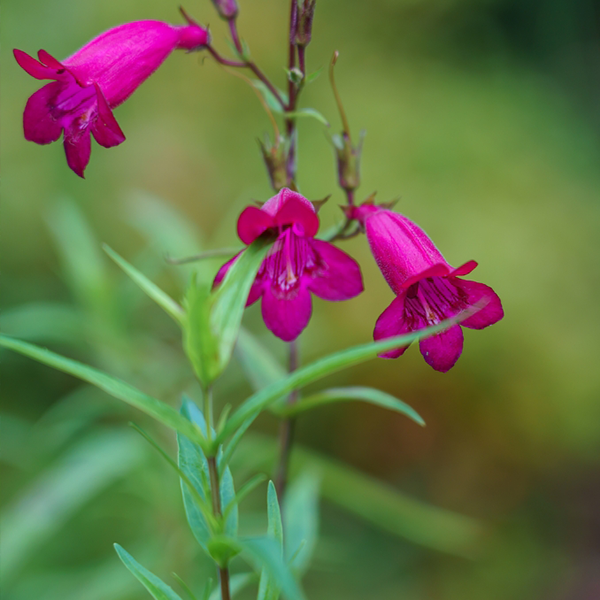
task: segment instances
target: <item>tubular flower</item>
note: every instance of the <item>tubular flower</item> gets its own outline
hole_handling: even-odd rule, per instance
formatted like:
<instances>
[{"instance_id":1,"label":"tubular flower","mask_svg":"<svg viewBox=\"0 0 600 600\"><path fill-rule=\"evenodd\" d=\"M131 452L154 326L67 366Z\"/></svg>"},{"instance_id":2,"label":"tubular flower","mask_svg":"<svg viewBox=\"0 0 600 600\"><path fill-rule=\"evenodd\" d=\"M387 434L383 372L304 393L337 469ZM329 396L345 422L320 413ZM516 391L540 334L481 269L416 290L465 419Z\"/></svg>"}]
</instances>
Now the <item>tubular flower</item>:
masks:
<instances>
[{"instance_id":1,"label":"tubular flower","mask_svg":"<svg viewBox=\"0 0 600 600\"><path fill-rule=\"evenodd\" d=\"M470 261L455 269L450 266L425 232L404 216L373 204L364 204L354 210L353 215L364 227L372 253L383 275L396 297L378 318L374 331L374 340L405 334L435 325L484 299L488 302L483 308L463 321L438 334L420 341L420 350L426 362L437 371L446 372L452 368L462 353L463 337L461 325L473 329L482 329L499 321L504 315L500 299L491 288L483 284L458 278L469 273L478 265L475 261ZM382 354L382 358L396 358L403 354L407 346Z\"/></svg>"},{"instance_id":2,"label":"tubular flower","mask_svg":"<svg viewBox=\"0 0 600 600\"><path fill-rule=\"evenodd\" d=\"M359 266L353 259L330 243L315 239L319 226L319 220L312 203L298 193L285 188L259 208L252 206L246 208L239 217L237 231L242 242L249 245L260 235L266 231L271 231L277 238L262 264L249 294L247 307L262 297L262 315L266 325L276 336L285 341L294 341L308 324L312 309L311 292L324 300L337 301L350 299L363 291L362 277ZM237 259L239 254L220 268L214 282L215 286L224 278L228 270Z\"/></svg>"},{"instance_id":3,"label":"tubular flower","mask_svg":"<svg viewBox=\"0 0 600 600\"><path fill-rule=\"evenodd\" d=\"M61 62L42 49L38 54L39 62L21 50L15 49L14 54L19 65L33 78L54 80L33 94L26 104L23 119L25 139L40 144L47 144L56 141L64 131L64 145L68 166L81 178L89 160L91 149L90 132L99 144L108 148L121 143L126 139L111 110L126 100L162 63L173 50L179 48L191 50L206 45L209 41L208 31L190 20L187 25L176 26L157 21L141 21L124 24L109 30L92 40L74 54Z\"/></svg>"}]
</instances>

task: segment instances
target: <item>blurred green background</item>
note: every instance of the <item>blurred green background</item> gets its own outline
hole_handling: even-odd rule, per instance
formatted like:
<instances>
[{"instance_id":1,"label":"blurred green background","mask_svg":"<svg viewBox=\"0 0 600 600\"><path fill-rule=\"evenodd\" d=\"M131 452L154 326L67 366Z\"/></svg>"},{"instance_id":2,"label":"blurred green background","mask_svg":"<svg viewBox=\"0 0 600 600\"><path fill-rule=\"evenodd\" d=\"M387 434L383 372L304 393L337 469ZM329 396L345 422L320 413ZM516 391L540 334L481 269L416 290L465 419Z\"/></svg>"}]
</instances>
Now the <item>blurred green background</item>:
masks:
<instances>
[{"instance_id":1,"label":"blurred green background","mask_svg":"<svg viewBox=\"0 0 600 600\"><path fill-rule=\"evenodd\" d=\"M308 414L299 421L298 442L417 500L476 519L482 532L465 557L461 539L450 539L445 552L414 542L445 534L426 516L414 522L398 508L398 530L417 528L412 540L323 500L320 539L305 585L310 599L590 599L600 597L600 157L600 12L593 0L319 0L308 62L311 71L327 64L334 48L341 52L336 76L353 130L367 129L359 198L377 190L379 201L402 196L397 208L425 228L452 264L478 260L474 278L494 287L504 302L505 320L482 332L466 330L464 355L448 375L432 371L413 347L397 361L373 361L326 382L379 386L414 406L428 423L424 430L403 417L364 405L337 405ZM270 126L252 90L201 55L176 53L115 113L128 141L109 151L94 144L85 182L68 170L60 142L44 148L23 140L21 117L26 98L40 86L13 62L12 47L65 57L101 31L123 22L149 18L180 23L176 4L157 0L39 1L4 0L2 18L2 263L0 328L106 370L175 405L182 390L196 391L174 326L98 249L104 241L179 298L191 269L166 265L164 258L237 243L234 222L244 205L271 195L256 142ZM186 526L176 478L155 452L125 424L131 419L145 426L174 453L174 437L137 412L63 374L4 351L0 355L2 430L2 597L8 600L142 599L149 596L119 562L110 545L116 540L166 581L173 570L199 587L210 570ZM300 343L303 361L369 339L376 318L393 297L370 256L364 237L343 244L362 265L367 292L352 301L334 305L315 300L313 318ZM260 66L283 87L288 3L282 0L241 0L240 30ZM300 121L299 185L308 198L334 197L321 213L323 227L337 222L342 195L336 187L333 154L319 122ZM337 130L340 125L324 74L304 92L301 105L319 108ZM212 29L216 46L226 53L225 31L208 0L194 0L184 8ZM220 403L241 401L250 390L235 363L218 388ZM263 488L249 498L241 522L248 533L264 526ZM286 349L264 329L255 306L247 312L246 326L279 356ZM266 415L257 425L267 435L276 433L276 421Z\"/></svg>"}]
</instances>

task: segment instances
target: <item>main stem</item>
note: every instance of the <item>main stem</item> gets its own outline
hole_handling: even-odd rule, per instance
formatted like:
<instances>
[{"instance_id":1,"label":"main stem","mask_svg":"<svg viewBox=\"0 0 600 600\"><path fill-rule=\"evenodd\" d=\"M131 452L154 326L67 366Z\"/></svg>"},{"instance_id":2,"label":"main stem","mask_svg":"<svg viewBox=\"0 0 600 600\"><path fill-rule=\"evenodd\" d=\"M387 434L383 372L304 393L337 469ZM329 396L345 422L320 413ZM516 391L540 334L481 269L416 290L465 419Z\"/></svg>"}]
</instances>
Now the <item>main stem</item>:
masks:
<instances>
[{"instance_id":1,"label":"main stem","mask_svg":"<svg viewBox=\"0 0 600 600\"><path fill-rule=\"evenodd\" d=\"M279 436L279 457L274 478L277 494L280 502L282 501L287 483L290 458L293 442L295 423L295 417L287 417L281 420ZM298 349L296 341L291 341L289 348L290 352L289 361L289 372L291 373L298 368ZM293 390L288 397L287 404L294 404L298 398L298 390Z\"/></svg>"},{"instance_id":2,"label":"main stem","mask_svg":"<svg viewBox=\"0 0 600 600\"><path fill-rule=\"evenodd\" d=\"M218 519L222 517L222 512L219 476L216 458L215 456L208 456L207 459L209 473L213 514ZM207 437L209 441L212 439L213 419L212 400L212 390L209 386L204 392L204 414L207 427ZM227 566L223 567L219 566L219 575L221 591L221 600L231 600L229 577L229 571Z\"/></svg>"}]
</instances>

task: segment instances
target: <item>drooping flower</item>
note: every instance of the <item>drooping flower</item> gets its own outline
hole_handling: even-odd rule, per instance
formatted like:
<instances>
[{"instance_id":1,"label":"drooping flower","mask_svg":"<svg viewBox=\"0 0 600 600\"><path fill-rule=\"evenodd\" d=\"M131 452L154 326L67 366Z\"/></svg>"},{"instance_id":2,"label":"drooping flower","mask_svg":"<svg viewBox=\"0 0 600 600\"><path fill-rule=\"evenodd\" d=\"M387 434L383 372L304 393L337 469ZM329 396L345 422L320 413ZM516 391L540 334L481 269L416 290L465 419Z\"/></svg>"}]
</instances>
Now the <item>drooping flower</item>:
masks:
<instances>
[{"instance_id":1,"label":"drooping flower","mask_svg":"<svg viewBox=\"0 0 600 600\"><path fill-rule=\"evenodd\" d=\"M366 203L353 210L353 215L364 227L371 250L383 275L396 297L378 318L374 331L374 339L378 340L415 331L438 324L484 299L488 302L484 307L463 321L442 332L420 341L420 350L426 362L437 371L446 372L454 365L462 353L463 343L462 326L474 329L482 329L499 321L504 316L500 299L490 287L480 283L459 278L470 273L478 264L474 261L470 261L455 269L450 266L425 232L403 215L370 203ZM407 346L380 355L385 358L396 358L403 354Z\"/></svg>"},{"instance_id":2,"label":"drooping flower","mask_svg":"<svg viewBox=\"0 0 600 600\"><path fill-rule=\"evenodd\" d=\"M124 24L107 31L92 40L71 56L61 62L42 49L38 54L39 62L21 50L15 49L14 54L19 65L33 78L54 80L33 94L26 104L23 119L25 139L40 144L47 144L56 141L64 131L64 146L68 165L81 178L89 161L91 149L90 133L100 145L108 148L123 143L125 137L111 111L127 99L162 63L172 51L178 48L190 50L204 46L210 41L208 31L189 19L188 24L179 26L157 21L141 21Z\"/></svg>"},{"instance_id":3,"label":"drooping flower","mask_svg":"<svg viewBox=\"0 0 600 600\"><path fill-rule=\"evenodd\" d=\"M324 300L339 301L353 298L364 290L359 265L349 256L328 242L314 239L319 227L319 220L313 204L300 194L285 188L260 207L249 206L240 215L237 226L238 235L245 244L250 244L265 231L271 231L278 237L269 251L259 270L248 297L247 306L252 304L262 297L262 315L266 325L275 335L285 341L294 341L309 322L312 310L311 292ZM220 269L214 281L215 286L224 278L228 270L238 257L239 253Z\"/></svg>"}]
</instances>

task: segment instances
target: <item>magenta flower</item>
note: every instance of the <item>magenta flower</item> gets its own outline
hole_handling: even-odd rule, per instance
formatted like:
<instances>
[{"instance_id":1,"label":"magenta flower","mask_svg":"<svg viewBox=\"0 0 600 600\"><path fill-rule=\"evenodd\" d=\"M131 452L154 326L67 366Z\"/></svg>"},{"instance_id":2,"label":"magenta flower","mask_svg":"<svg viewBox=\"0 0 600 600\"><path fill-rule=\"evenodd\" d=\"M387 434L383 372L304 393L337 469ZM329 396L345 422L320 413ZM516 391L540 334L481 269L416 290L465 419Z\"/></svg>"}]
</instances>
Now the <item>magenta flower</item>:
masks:
<instances>
[{"instance_id":1,"label":"magenta flower","mask_svg":"<svg viewBox=\"0 0 600 600\"><path fill-rule=\"evenodd\" d=\"M175 48L191 50L207 44L209 40L208 31L190 20L187 25L177 26L157 21L142 21L125 24L109 30L92 40L70 57L60 62L42 49L38 54L39 62L23 51L15 49L14 54L19 65L33 78L55 80L33 94L26 104L23 120L25 139L41 144L47 144L56 141L64 131L64 146L68 165L81 178L89 161L91 149L90 132L99 144L108 148L123 143L125 137L111 111L128 98L162 63Z\"/></svg>"},{"instance_id":2,"label":"magenta flower","mask_svg":"<svg viewBox=\"0 0 600 600\"><path fill-rule=\"evenodd\" d=\"M504 316L500 299L491 288L483 284L458 278L469 273L478 265L475 261L470 261L455 269L449 265L428 236L414 223L402 215L372 204L364 204L353 211L353 215L364 227L371 250L383 275L396 297L378 318L374 331L374 339L378 340L419 330L439 323L484 299L489 303L485 307L463 321L461 325L473 329L482 329L499 321ZM454 365L462 353L463 343L463 333L460 325L453 325L445 331L420 341L420 350L426 362L437 371L446 372ZM405 347L381 354L382 358L397 358L405 351Z\"/></svg>"},{"instance_id":3,"label":"magenta flower","mask_svg":"<svg viewBox=\"0 0 600 600\"><path fill-rule=\"evenodd\" d=\"M295 340L309 322L312 310L311 292L323 299L331 301L346 300L356 296L364 290L359 266L353 259L330 243L315 239L319 226L319 220L312 203L300 194L285 188L259 208L252 206L246 208L239 217L237 228L240 239L246 244L250 244L265 231L272 231L278 237L261 266L251 289L246 306L250 305L262 297L262 315L266 325L276 336L285 341ZM214 284L218 284L238 257L239 253L221 268L217 274Z\"/></svg>"}]
</instances>

